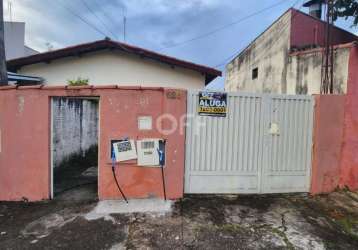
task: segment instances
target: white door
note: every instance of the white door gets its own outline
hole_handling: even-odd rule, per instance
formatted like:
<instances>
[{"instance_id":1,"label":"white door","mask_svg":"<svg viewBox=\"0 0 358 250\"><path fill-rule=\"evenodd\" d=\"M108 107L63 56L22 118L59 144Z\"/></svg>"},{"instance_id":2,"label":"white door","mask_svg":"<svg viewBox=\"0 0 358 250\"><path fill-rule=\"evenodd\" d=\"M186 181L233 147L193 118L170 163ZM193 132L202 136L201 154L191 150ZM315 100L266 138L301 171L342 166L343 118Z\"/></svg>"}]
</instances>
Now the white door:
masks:
<instances>
[{"instance_id":1,"label":"white door","mask_svg":"<svg viewBox=\"0 0 358 250\"><path fill-rule=\"evenodd\" d=\"M310 171L311 163L313 98L308 96L282 96L233 93L228 93L228 109L226 117L199 116L197 112L198 92L188 92L188 117L186 133L185 193L265 193L288 192L309 192Z\"/></svg>"},{"instance_id":2,"label":"white door","mask_svg":"<svg viewBox=\"0 0 358 250\"><path fill-rule=\"evenodd\" d=\"M313 98L309 96L292 96L279 95L270 97L265 105L268 108L265 126L268 131L264 142L265 162L263 170L262 187L261 193L278 193L301 192L308 192L310 187L311 158L312 142L313 118ZM278 131L275 131L276 127Z\"/></svg>"}]
</instances>

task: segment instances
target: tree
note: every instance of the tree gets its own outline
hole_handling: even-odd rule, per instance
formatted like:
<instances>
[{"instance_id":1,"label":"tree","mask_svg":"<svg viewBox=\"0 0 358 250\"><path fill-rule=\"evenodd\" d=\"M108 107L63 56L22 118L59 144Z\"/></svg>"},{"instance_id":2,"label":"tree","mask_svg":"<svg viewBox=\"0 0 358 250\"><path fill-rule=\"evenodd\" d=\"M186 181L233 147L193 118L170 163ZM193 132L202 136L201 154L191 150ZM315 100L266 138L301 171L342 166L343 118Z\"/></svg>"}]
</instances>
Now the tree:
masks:
<instances>
[{"instance_id":1,"label":"tree","mask_svg":"<svg viewBox=\"0 0 358 250\"><path fill-rule=\"evenodd\" d=\"M339 17L344 17L342 18L348 19L349 17L353 17L353 25L351 26L357 26L358 24L358 0L335 0L334 3L334 20L335 20Z\"/></svg>"},{"instance_id":2,"label":"tree","mask_svg":"<svg viewBox=\"0 0 358 250\"><path fill-rule=\"evenodd\" d=\"M3 85L7 85L8 83L7 73L6 64L5 48L4 43L4 30L3 11L3 0L0 0L0 86Z\"/></svg>"}]
</instances>

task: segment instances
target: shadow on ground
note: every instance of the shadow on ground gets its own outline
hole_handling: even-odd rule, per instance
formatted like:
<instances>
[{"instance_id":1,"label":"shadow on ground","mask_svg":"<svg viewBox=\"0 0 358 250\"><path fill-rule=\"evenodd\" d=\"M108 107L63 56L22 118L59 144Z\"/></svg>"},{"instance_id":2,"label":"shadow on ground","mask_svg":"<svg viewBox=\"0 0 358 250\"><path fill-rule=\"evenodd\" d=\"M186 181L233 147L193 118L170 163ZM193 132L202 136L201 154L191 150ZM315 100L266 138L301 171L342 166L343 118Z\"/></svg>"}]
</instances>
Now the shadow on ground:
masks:
<instances>
[{"instance_id":1,"label":"shadow on ground","mask_svg":"<svg viewBox=\"0 0 358 250\"><path fill-rule=\"evenodd\" d=\"M94 200L97 198L98 182L98 159L97 161L98 153L98 146L94 145L87 150L83 153L75 153L70 156L59 164L54 168L54 196L56 200L77 200L75 201L84 200Z\"/></svg>"},{"instance_id":2,"label":"shadow on ground","mask_svg":"<svg viewBox=\"0 0 358 250\"><path fill-rule=\"evenodd\" d=\"M358 194L346 191L341 191L326 195L311 197L302 195L228 196L189 196L180 201L176 202L172 212L166 215L154 214L132 214L110 215L90 220L85 216L96 206L96 201L54 201L34 203L0 202L0 249L7 249L358 249Z\"/></svg>"}]
</instances>

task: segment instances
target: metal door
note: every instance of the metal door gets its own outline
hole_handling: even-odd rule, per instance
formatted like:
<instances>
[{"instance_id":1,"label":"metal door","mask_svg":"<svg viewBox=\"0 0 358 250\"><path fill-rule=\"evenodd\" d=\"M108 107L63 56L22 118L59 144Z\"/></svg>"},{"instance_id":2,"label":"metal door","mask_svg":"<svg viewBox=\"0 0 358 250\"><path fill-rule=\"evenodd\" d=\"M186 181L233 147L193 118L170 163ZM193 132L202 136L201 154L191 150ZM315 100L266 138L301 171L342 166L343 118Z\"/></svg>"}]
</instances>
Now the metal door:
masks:
<instances>
[{"instance_id":1,"label":"metal door","mask_svg":"<svg viewBox=\"0 0 358 250\"><path fill-rule=\"evenodd\" d=\"M267 109L265 120L266 132L264 147L264 166L263 173L261 193L278 193L301 192L308 192L310 187L311 158L312 142L313 118L313 105L314 99L310 96L296 96L278 95L276 96L268 96L266 105ZM279 128L276 134L270 130L273 125Z\"/></svg>"},{"instance_id":2,"label":"metal door","mask_svg":"<svg viewBox=\"0 0 358 250\"><path fill-rule=\"evenodd\" d=\"M310 169L311 163L313 98L308 96L260 95L256 94L228 93L228 109L226 117L199 116L197 112L198 92L188 92L188 116L186 134L185 193L264 193L287 192L307 192L309 188ZM274 132L272 127L277 127Z\"/></svg>"}]
</instances>

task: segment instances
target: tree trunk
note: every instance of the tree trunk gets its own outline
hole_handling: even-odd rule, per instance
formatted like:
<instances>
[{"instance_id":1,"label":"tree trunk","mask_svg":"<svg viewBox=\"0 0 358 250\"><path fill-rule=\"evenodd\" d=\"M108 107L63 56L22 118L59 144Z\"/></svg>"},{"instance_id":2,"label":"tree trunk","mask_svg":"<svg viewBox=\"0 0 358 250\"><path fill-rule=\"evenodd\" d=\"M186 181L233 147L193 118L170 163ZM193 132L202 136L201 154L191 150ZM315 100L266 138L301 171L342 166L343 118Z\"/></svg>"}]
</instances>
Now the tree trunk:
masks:
<instances>
[{"instance_id":1,"label":"tree trunk","mask_svg":"<svg viewBox=\"0 0 358 250\"><path fill-rule=\"evenodd\" d=\"M7 73L6 64L5 47L4 42L4 29L3 10L3 0L0 0L0 86L9 84L8 83Z\"/></svg>"}]
</instances>

